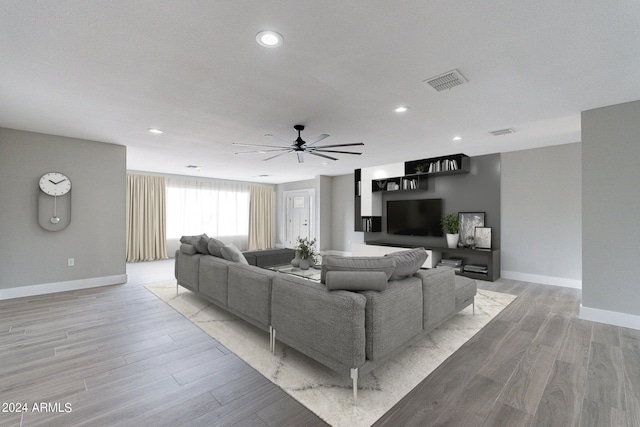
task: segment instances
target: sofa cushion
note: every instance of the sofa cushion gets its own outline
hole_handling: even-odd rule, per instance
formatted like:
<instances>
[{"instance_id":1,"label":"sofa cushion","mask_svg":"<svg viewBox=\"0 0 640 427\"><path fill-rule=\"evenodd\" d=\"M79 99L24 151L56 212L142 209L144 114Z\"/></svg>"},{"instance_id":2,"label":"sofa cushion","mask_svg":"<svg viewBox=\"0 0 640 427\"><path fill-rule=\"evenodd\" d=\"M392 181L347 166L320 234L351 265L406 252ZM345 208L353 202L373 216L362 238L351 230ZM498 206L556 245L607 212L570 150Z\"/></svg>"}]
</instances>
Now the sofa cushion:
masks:
<instances>
[{"instance_id":1,"label":"sofa cushion","mask_svg":"<svg viewBox=\"0 0 640 427\"><path fill-rule=\"evenodd\" d=\"M424 248L417 248L408 250L390 253L385 256L396 259L396 270L390 278L390 280L400 280L404 278L412 276L419 270L426 260L428 255Z\"/></svg>"},{"instance_id":2,"label":"sofa cushion","mask_svg":"<svg viewBox=\"0 0 640 427\"><path fill-rule=\"evenodd\" d=\"M181 243L185 243L193 245L196 249L198 253L208 255L209 253L207 246L209 239L207 235L203 233L202 235L190 236L182 236L180 240Z\"/></svg>"},{"instance_id":3,"label":"sofa cushion","mask_svg":"<svg viewBox=\"0 0 640 427\"><path fill-rule=\"evenodd\" d=\"M207 247L210 254L217 257L223 258L221 251L221 249L226 245L221 241L219 240L211 237L208 241Z\"/></svg>"},{"instance_id":4,"label":"sofa cushion","mask_svg":"<svg viewBox=\"0 0 640 427\"><path fill-rule=\"evenodd\" d=\"M195 292L199 292L199 270L201 254L188 255L179 250L175 251L175 275L178 284Z\"/></svg>"},{"instance_id":5,"label":"sofa cushion","mask_svg":"<svg viewBox=\"0 0 640 427\"><path fill-rule=\"evenodd\" d=\"M365 308L366 354L368 360L376 361L384 358L405 346L407 342L422 332L423 320L423 304L422 283L420 279L415 277L410 277L399 281L389 281L384 292L366 291L360 293L368 299Z\"/></svg>"},{"instance_id":6,"label":"sofa cushion","mask_svg":"<svg viewBox=\"0 0 640 427\"><path fill-rule=\"evenodd\" d=\"M224 259L216 257L210 255L206 256L200 255L199 279L199 292L208 297L225 306L228 304L228 270L230 265L234 265L232 261L228 261Z\"/></svg>"},{"instance_id":7,"label":"sofa cushion","mask_svg":"<svg viewBox=\"0 0 640 427\"><path fill-rule=\"evenodd\" d=\"M222 257L227 260L239 263L249 265L246 259L243 255L241 251L233 244L229 244L224 246L221 250Z\"/></svg>"},{"instance_id":8,"label":"sofa cushion","mask_svg":"<svg viewBox=\"0 0 640 427\"><path fill-rule=\"evenodd\" d=\"M394 272L396 268L396 259L388 257L345 257L334 255L324 255L322 261L321 282L326 284L326 273L329 271L381 271L385 273L388 280Z\"/></svg>"},{"instance_id":9,"label":"sofa cushion","mask_svg":"<svg viewBox=\"0 0 640 427\"><path fill-rule=\"evenodd\" d=\"M195 255L197 252L196 247L191 244L186 243L182 243L180 247L180 251L185 254L190 255Z\"/></svg>"},{"instance_id":10,"label":"sofa cushion","mask_svg":"<svg viewBox=\"0 0 640 427\"><path fill-rule=\"evenodd\" d=\"M455 304L456 310L462 309L465 306L471 303L476 295L477 289L476 281L472 279L465 277L455 275Z\"/></svg>"},{"instance_id":11,"label":"sofa cushion","mask_svg":"<svg viewBox=\"0 0 640 427\"><path fill-rule=\"evenodd\" d=\"M360 291L372 290L375 291L385 291L387 284L387 277L385 272L379 271L328 271L325 276L327 289L331 291L337 290Z\"/></svg>"},{"instance_id":12,"label":"sofa cushion","mask_svg":"<svg viewBox=\"0 0 640 427\"><path fill-rule=\"evenodd\" d=\"M266 330L270 324L271 316L271 289L272 279L276 276L276 272L249 265L231 264L228 270L228 306L244 316L254 321L252 322Z\"/></svg>"}]
</instances>

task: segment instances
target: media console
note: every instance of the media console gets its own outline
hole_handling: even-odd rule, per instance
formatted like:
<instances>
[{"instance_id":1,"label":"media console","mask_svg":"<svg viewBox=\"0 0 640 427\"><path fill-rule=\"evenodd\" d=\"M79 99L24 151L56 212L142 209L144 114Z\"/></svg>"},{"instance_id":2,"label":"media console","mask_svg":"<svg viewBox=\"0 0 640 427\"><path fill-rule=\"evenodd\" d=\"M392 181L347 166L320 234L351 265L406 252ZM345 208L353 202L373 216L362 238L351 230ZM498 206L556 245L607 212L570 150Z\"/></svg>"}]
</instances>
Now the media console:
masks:
<instances>
[{"instance_id":1,"label":"media console","mask_svg":"<svg viewBox=\"0 0 640 427\"><path fill-rule=\"evenodd\" d=\"M500 249L495 249L485 250L465 248L452 248L436 246L427 246L416 244L403 244L381 241L371 241L363 243L352 243L352 256L378 256L406 249L418 247L424 247L429 255L423 267L426 268L434 268L442 258L453 257L462 259L463 265L470 264L478 264L487 266L487 274L464 271L456 273L460 275L479 280L494 281L500 278Z\"/></svg>"}]
</instances>

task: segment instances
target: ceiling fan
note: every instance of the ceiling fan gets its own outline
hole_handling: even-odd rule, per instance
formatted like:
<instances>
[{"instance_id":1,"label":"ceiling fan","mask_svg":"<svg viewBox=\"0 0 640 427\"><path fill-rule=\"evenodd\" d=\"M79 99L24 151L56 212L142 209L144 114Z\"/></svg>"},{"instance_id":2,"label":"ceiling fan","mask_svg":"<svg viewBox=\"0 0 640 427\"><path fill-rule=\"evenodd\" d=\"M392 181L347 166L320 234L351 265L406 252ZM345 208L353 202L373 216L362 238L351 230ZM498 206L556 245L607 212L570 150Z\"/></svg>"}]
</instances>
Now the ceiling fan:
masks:
<instances>
[{"instance_id":1,"label":"ceiling fan","mask_svg":"<svg viewBox=\"0 0 640 427\"><path fill-rule=\"evenodd\" d=\"M253 151L237 152L234 154L250 154L255 153L282 152L262 160L266 161L292 152L296 152L299 164L304 162L304 153L329 159L334 161L339 159L322 153L333 153L359 155L363 153L328 149L331 148L353 146L361 146L365 144L361 142L357 143L338 144L321 146L313 146L317 143L330 136L327 134L322 134L311 142L307 142L302 139L300 133L305 127L302 125L295 125L294 129L298 131L298 138L292 143L271 134L264 134L268 137L282 143L287 144L287 148L279 145L247 144L241 143L235 143L232 145L255 147L261 147L268 148Z\"/></svg>"}]
</instances>

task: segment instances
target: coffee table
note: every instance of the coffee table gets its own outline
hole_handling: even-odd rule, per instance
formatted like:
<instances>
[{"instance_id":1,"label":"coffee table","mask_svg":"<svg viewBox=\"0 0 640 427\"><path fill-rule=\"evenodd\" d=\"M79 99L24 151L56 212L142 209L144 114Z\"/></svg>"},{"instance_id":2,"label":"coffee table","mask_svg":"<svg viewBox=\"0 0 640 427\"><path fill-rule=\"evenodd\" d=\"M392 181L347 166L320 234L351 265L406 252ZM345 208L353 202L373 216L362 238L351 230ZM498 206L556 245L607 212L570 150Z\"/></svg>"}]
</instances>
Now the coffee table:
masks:
<instances>
[{"instance_id":1,"label":"coffee table","mask_svg":"<svg viewBox=\"0 0 640 427\"><path fill-rule=\"evenodd\" d=\"M309 269L305 270L295 267L290 264L285 264L281 265L268 266L264 268L274 271L292 275L305 278L311 280L320 282L321 278L321 269L319 268L310 267Z\"/></svg>"}]
</instances>

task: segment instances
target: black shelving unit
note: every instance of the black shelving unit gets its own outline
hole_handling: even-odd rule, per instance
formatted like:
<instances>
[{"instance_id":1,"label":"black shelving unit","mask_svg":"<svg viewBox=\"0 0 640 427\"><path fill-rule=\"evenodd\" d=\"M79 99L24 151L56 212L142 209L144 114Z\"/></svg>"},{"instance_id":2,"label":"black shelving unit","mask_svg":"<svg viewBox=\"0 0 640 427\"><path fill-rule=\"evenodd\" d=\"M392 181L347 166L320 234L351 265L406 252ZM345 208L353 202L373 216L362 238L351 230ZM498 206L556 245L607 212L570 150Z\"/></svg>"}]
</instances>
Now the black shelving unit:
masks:
<instances>
[{"instance_id":1,"label":"black shelving unit","mask_svg":"<svg viewBox=\"0 0 640 427\"><path fill-rule=\"evenodd\" d=\"M405 176L424 175L447 175L468 173L470 170L470 158L464 154L461 153L457 154L416 160L405 162Z\"/></svg>"},{"instance_id":2,"label":"black shelving unit","mask_svg":"<svg viewBox=\"0 0 640 427\"><path fill-rule=\"evenodd\" d=\"M376 180L372 180L372 192L385 192L408 191L426 191L428 187L427 175L413 175L411 176L396 177Z\"/></svg>"}]
</instances>

